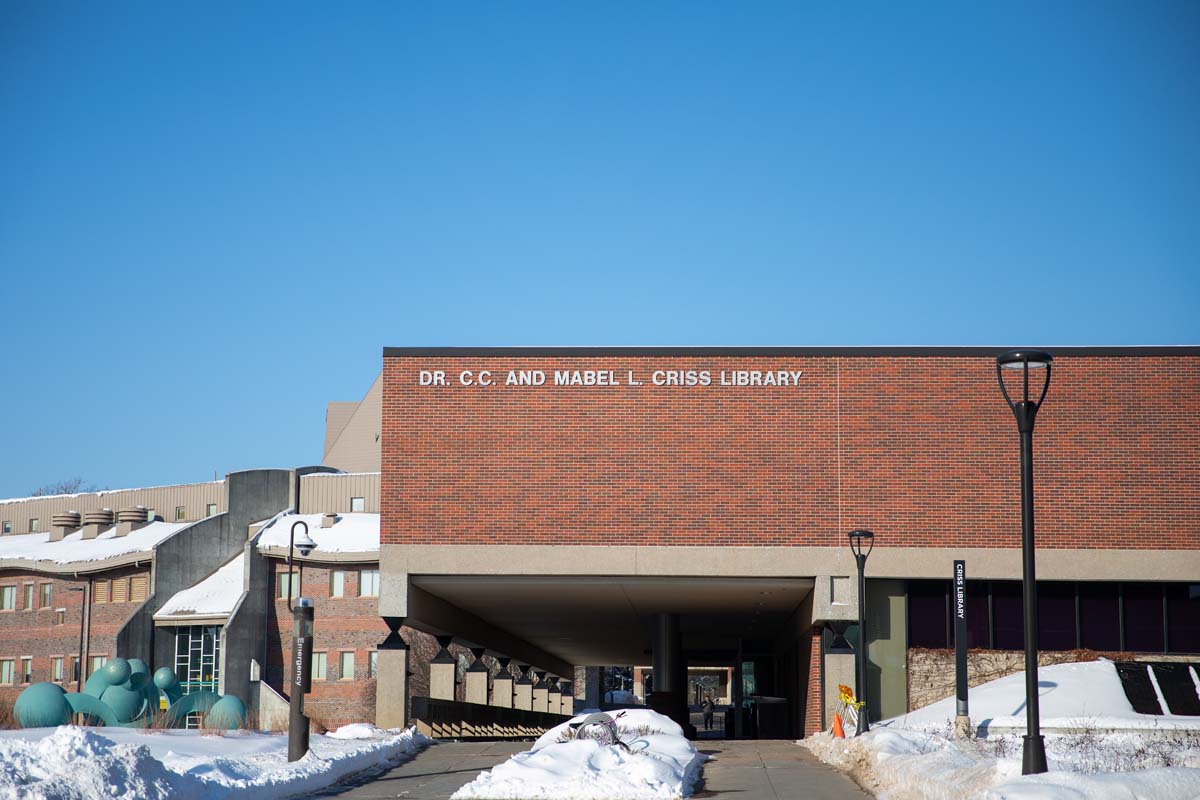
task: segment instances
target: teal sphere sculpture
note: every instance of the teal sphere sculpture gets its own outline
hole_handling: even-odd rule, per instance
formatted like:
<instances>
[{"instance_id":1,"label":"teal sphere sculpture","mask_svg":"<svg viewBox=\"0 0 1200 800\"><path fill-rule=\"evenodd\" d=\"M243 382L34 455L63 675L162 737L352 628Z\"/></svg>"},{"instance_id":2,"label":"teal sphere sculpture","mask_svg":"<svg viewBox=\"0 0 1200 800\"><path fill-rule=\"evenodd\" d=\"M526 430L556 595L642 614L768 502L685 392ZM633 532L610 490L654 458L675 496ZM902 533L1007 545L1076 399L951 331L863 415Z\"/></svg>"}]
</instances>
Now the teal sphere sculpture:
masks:
<instances>
[{"instance_id":1,"label":"teal sphere sculpture","mask_svg":"<svg viewBox=\"0 0 1200 800\"><path fill-rule=\"evenodd\" d=\"M108 661L101 669L104 676L105 682L112 686L120 686L129 680L132 670L129 661L123 658L117 657Z\"/></svg>"},{"instance_id":2,"label":"teal sphere sculpture","mask_svg":"<svg viewBox=\"0 0 1200 800\"><path fill-rule=\"evenodd\" d=\"M18 697L13 708L14 714L22 728L49 727L68 724L71 714L71 709L65 697L65 692L60 686L50 683L37 683L24 690Z\"/></svg>"},{"instance_id":3,"label":"teal sphere sculpture","mask_svg":"<svg viewBox=\"0 0 1200 800\"><path fill-rule=\"evenodd\" d=\"M178 679L173 670L167 667L162 667L155 671L153 678L154 685L161 690L165 691L178 684Z\"/></svg>"},{"instance_id":4,"label":"teal sphere sculpture","mask_svg":"<svg viewBox=\"0 0 1200 800\"><path fill-rule=\"evenodd\" d=\"M244 703L237 697L233 695L224 695L211 706L205 718L206 727L217 729L235 729L241 727L245 720L246 710Z\"/></svg>"}]
</instances>

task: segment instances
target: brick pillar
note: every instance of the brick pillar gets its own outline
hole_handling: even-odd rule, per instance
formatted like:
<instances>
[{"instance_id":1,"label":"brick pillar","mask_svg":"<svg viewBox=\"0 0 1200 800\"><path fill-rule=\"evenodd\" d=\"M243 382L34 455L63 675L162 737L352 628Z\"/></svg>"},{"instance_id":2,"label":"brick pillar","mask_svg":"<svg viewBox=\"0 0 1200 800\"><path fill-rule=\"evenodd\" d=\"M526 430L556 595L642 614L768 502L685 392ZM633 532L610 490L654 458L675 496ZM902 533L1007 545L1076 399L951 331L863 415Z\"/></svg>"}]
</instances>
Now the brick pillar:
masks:
<instances>
[{"instance_id":1,"label":"brick pillar","mask_svg":"<svg viewBox=\"0 0 1200 800\"><path fill-rule=\"evenodd\" d=\"M822 626L815 626L811 632L809 661L804 722L804 734L808 735L819 732L823 729L822 711L824 694L824 689L821 678L821 644Z\"/></svg>"},{"instance_id":2,"label":"brick pillar","mask_svg":"<svg viewBox=\"0 0 1200 800\"><path fill-rule=\"evenodd\" d=\"M377 647L376 702L376 726L387 729L406 726L408 722L408 679L409 647L399 635L399 630L404 621L404 617L383 617L391 632Z\"/></svg>"},{"instance_id":3,"label":"brick pillar","mask_svg":"<svg viewBox=\"0 0 1200 800\"><path fill-rule=\"evenodd\" d=\"M470 651L474 657L474 661L467 670L465 676L465 702L487 705L488 701L488 685L490 674L489 670L482 660L486 648L472 647Z\"/></svg>"},{"instance_id":4,"label":"brick pillar","mask_svg":"<svg viewBox=\"0 0 1200 800\"><path fill-rule=\"evenodd\" d=\"M491 702L493 706L504 708L513 708L513 676L509 669L510 659L506 657L496 658L501 670L493 679Z\"/></svg>"},{"instance_id":5,"label":"brick pillar","mask_svg":"<svg viewBox=\"0 0 1200 800\"><path fill-rule=\"evenodd\" d=\"M431 661L430 666L429 695L431 699L455 700L456 659L452 656L448 649L453 640L453 636L436 636L441 649Z\"/></svg>"},{"instance_id":6,"label":"brick pillar","mask_svg":"<svg viewBox=\"0 0 1200 800\"><path fill-rule=\"evenodd\" d=\"M523 664L517 664L517 679L514 683L513 690L513 707L519 709L532 710L532 682L530 678L531 668Z\"/></svg>"},{"instance_id":7,"label":"brick pillar","mask_svg":"<svg viewBox=\"0 0 1200 800\"><path fill-rule=\"evenodd\" d=\"M534 680L532 687L532 710L536 712L546 712L548 700L548 687L545 680L547 673L541 670L533 670Z\"/></svg>"}]
</instances>

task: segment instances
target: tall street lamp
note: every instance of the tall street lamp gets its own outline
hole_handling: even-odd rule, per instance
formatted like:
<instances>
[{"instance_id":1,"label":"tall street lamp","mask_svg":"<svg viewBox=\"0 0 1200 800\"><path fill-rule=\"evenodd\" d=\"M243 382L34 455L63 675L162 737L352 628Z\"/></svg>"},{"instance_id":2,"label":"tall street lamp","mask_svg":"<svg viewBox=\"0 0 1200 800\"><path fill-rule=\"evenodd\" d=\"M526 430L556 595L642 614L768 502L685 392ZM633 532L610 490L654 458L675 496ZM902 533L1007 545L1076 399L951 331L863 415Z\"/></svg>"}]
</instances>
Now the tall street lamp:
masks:
<instances>
[{"instance_id":1,"label":"tall street lamp","mask_svg":"<svg viewBox=\"0 0 1200 800\"><path fill-rule=\"evenodd\" d=\"M865 565L868 557L873 548L874 533L868 530L859 529L849 533L850 546L856 560L858 571L858 644L856 648L857 668L857 699L863 704L857 716L857 734L862 734L870 730L866 701L867 689L867 676L865 606L866 599L865 590Z\"/></svg>"},{"instance_id":2,"label":"tall street lamp","mask_svg":"<svg viewBox=\"0 0 1200 800\"><path fill-rule=\"evenodd\" d=\"M293 613L294 629L292 652L293 680L290 689L288 744L288 761L293 762L302 758L309 750L309 720L304 714L303 695L311 689L311 671L314 607L311 598L299 597L293 607L293 580L296 580L295 594L300 595L300 582L297 575L293 570L293 550L298 549L302 557L307 557L316 547L316 542L309 536L307 523L298 520L291 528L288 552L288 571L287 604L289 611Z\"/></svg>"},{"instance_id":3,"label":"tall street lamp","mask_svg":"<svg viewBox=\"0 0 1200 800\"><path fill-rule=\"evenodd\" d=\"M1027 732L1024 738L1022 774L1039 774L1047 771L1044 739L1040 732L1038 685L1037 638L1038 617L1035 564L1033 489L1033 431L1036 416L1049 388L1053 358L1048 352L1034 350L1014 350L998 354L996 361L997 378L1004 396L1016 419L1020 437L1024 625ZM1005 384L1003 370L1019 370L1021 374L1022 398L1014 401ZM1036 377L1043 381L1036 400L1030 400L1030 370L1037 370Z\"/></svg>"}]
</instances>

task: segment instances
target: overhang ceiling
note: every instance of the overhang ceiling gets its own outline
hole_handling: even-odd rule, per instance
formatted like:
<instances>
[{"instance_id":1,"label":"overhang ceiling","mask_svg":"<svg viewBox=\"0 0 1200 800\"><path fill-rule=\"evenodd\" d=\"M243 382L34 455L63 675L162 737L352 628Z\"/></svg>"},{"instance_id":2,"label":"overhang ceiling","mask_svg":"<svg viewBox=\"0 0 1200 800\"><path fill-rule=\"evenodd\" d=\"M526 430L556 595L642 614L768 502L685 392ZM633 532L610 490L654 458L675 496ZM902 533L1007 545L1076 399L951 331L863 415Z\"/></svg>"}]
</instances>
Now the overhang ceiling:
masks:
<instances>
[{"instance_id":1,"label":"overhang ceiling","mask_svg":"<svg viewBox=\"0 0 1200 800\"><path fill-rule=\"evenodd\" d=\"M657 612L680 613L685 650L691 652L690 663L731 662L740 639L769 639L775 637L813 587L812 579L583 577L412 575L409 580L422 589L575 665L650 664L648 624Z\"/></svg>"}]
</instances>

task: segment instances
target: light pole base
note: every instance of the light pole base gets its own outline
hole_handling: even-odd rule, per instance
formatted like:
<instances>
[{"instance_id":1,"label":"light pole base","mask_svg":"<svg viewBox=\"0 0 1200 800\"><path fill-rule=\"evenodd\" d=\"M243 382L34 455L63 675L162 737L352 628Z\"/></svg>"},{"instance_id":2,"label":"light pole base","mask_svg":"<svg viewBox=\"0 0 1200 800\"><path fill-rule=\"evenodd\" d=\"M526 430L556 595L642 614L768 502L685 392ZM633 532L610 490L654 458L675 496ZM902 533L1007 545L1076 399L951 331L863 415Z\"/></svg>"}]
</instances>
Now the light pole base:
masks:
<instances>
[{"instance_id":1,"label":"light pole base","mask_svg":"<svg viewBox=\"0 0 1200 800\"><path fill-rule=\"evenodd\" d=\"M868 720L866 707L859 709L857 724L856 735L862 735L870 730L869 720Z\"/></svg>"},{"instance_id":2,"label":"light pole base","mask_svg":"<svg viewBox=\"0 0 1200 800\"><path fill-rule=\"evenodd\" d=\"M956 715L954 725L954 734L956 739L970 739L973 731L971 724L969 715Z\"/></svg>"},{"instance_id":3,"label":"light pole base","mask_svg":"<svg viewBox=\"0 0 1200 800\"><path fill-rule=\"evenodd\" d=\"M1044 737L1040 734L1035 736L1025 735L1024 740L1022 775L1043 773L1048 772L1044 741Z\"/></svg>"}]
</instances>

